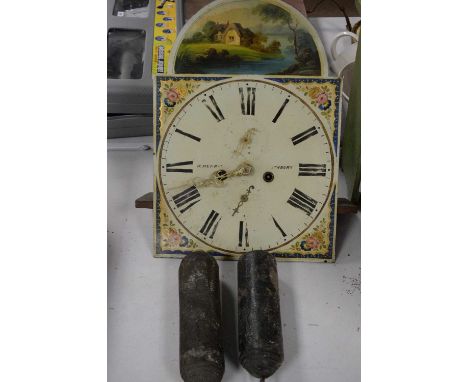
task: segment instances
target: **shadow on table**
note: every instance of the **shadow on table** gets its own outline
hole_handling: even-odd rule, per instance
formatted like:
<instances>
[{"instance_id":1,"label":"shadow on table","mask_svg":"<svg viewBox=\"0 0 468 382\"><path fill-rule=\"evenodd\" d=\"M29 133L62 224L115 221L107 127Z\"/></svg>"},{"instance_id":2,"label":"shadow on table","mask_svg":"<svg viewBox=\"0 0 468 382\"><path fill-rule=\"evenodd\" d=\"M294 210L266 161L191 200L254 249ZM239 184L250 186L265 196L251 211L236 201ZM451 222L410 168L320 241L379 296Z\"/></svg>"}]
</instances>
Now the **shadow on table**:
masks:
<instances>
[{"instance_id":1,"label":"shadow on table","mask_svg":"<svg viewBox=\"0 0 468 382\"><path fill-rule=\"evenodd\" d=\"M347 255L341 252L343 247L344 242L346 241L351 230L351 226L355 224L360 224L360 219L358 215L354 214L343 214L338 216L337 220L336 235L336 246L335 248L336 260L341 256Z\"/></svg>"},{"instance_id":2,"label":"shadow on table","mask_svg":"<svg viewBox=\"0 0 468 382\"><path fill-rule=\"evenodd\" d=\"M165 369L167 374L170 375L170 381L181 381L179 365L179 314L178 291L178 270L181 260L177 259L155 259L160 265L164 262L170 263L170 267L168 267L168 272L164 273L158 282L164 291L162 295L168 298L160 299L158 308L160 318L166 321L169 329L164 331L162 341L162 343L155 343L154 345L164 349L165 357L156 361ZM158 354L158 350L154 349L154 354ZM177 291L174 294L174 289Z\"/></svg>"},{"instance_id":3,"label":"shadow on table","mask_svg":"<svg viewBox=\"0 0 468 382\"><path fill-rule=\"evenodd\" d=\"M231 364L229 368L226 367L226 371L223 380L229 381L230 373L229 369L238 370L240 367L238 356L237 322L237 300L236 293L230 288L226 282L222 281L221 283L222 295L222 311L223 333L223 342L225 357L225 362Z\"/></svg>"},{"instance_id":4,"label":"shadow on table","mask_svg":"<svg viewBox=\"0 0 468 382\"><path fill-rule=\"evenodd\" d=\"M270 378L272 381L277 380L284 380L283 375L291 375L289 368L294 366L294 361L299 351L300 346L297 329L297 314L296 303L293 291L291 287L282 280L292 278L283 275L293 269L290 267L282 267L279 270L279 286L280 296L281 312L284 358L283 363L274 375ZM306 379L298 378L301 381ZM298 375L296 370L295 376Z\"/></svg>"},{"instance_id":5,"label":"shadow on table","mask_svg":"<svg viewBox=\"0 0 468 382\"><path fill-rule=\"evenodd\" d=\"M237 261L218 261L220 272L222 311L223 333L223 342L225 358L225 373L223 377L223 381L233 381L239 378L239 373L243 373L239 362L238 353L237 308Z\"/></svg>"}]
</instances>

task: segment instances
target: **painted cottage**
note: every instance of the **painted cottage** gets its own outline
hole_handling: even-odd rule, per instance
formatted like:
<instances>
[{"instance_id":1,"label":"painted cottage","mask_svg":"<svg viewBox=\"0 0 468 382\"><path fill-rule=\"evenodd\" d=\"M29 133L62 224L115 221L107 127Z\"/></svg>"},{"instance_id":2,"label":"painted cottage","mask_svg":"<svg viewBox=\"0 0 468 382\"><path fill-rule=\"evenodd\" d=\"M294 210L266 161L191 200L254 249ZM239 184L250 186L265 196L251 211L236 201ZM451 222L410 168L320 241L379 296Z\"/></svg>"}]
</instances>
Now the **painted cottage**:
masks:
<instances>
[{"instance_id":1,"label":"painted cottage","mask_svg":"<svg viewBox=\"0 0 468 382\"><path fill-rule=\"evenodd\" d=\"M215 41L229 45L234 45L238 46L242 45L245 46L249 46L252 42L254 34L249 28L245 28L239 23L229 23L229 21L225 24L218 24L218 31L215 36Z\"/></svg>"}]
</instances>

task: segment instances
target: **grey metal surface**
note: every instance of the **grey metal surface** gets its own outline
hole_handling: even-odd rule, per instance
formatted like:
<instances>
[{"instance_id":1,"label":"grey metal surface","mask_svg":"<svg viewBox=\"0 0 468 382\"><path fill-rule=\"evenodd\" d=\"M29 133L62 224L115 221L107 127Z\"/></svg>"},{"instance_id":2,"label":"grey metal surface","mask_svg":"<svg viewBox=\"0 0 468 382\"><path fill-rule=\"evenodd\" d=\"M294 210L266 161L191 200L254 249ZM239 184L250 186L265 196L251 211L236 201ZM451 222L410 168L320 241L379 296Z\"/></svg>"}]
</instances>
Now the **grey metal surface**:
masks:
<instances>
[{"instance_id":1,"label":"grey metal surface","mask_svg":"<svg viewBox=\"0 0 468 382\"><path fill-rule=\"evenodd\" d=\"M116 115L107 117L107 138L114 138L137 137L140 136L152 136L152 129L153 119L152 115L140 115Z\"/></svg>"},{"instance_id":2,"label":"grey metal surface","mask_svg":"<svg viewBox=\"0 0 468 382\"><path fill-rule=\"evenodd\" d=\"M151 119L152 113L152 58L155 4L161 1L149 0L149 6L148 17L144 18L136 17L120 17L113 14L115 0L107 0L107 30L119 29L130 30L145 30L145 40L143 58L143 71L141 79L107 79L107 113L112 115L108 119L107 129L109 138L144 136L152 134L152 123ZM177 8L177 30L181 29L183 25L183 7L182 0L176 0ZM114 114L122 114L117 116Z\"/></svg>"},{"instance_id":3,"label":"grey metal surface","mask_svg":"<svg viewBox=\"0 0 468 382\"><path fill-rule=\"evenodd\" d=\"M122 113L129 114L152 113L152 78L151 74L152 58L153 34L153 25L155 1L149 1L149 14L147 18L129 17L119 17L113 15L114 0L108 0L107 5L107 29L119 29L144 30L146 35L143 57L143 73L141 79L107 79L108 113Z\"/></svg>"}]
</instances>

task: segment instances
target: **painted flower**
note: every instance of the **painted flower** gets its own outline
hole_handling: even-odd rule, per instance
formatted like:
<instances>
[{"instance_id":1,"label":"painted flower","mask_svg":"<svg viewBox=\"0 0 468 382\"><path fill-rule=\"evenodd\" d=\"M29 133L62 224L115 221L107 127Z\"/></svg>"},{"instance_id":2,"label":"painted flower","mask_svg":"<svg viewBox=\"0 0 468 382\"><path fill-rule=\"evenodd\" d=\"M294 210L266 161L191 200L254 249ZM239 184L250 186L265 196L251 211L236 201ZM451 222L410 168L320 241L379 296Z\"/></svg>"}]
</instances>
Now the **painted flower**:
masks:
<instances>
[{"instance_id":1,"label":"painted flower","mask_svg":"<svg viewBox=\"0 0 468 382\"><path fill-rule=\"evenodd\" d=\"M308 247L313 250L313 249L317 249L320 245L320 242L318 238L314 236L310 236L306 239L306 243Z\"/></svg>"},{"instance_id":2,"label":"painted flower","mask_svg":"<svg viewBox=\"0 0 468 382\"><path fill-rule=\"evenodd\" d=\"M302 250L307 251L311 249L308 245L306 241L301 241L300 246Z\"/></svg>"},{"instance_id":3,"label":"painted flower","mask_svg":"<svg viewBox=\"0 0 468 382\"><path fill-rule=\"evenodd\" d=\"M172 102L176 103L179 99L180 96L178 90L174 88L170 88L167 92L166 95L168 99Z\"/></svg>"},{"instance_id":4,"label":"painted flower","mask_svg":"<svg viewBox=\"0 0 468 382\"><path fill-rule=\"evenodd\" d=\"M179 244L182 247L186 247L188 245L189 241L187 237L186 236L182 236Z\"/></svg>"},{"instance_id":5,"label":"painted flower","mask_svg":"<svg viewBox=\"0 0 468 382\"><path fill-rule=\"evenodd\" d=\"M317 230L314 234L314 235L317 239L318 241L322 242L324 241L324 237L323 233L319 230Z\"/></svg>"},{"instance_id":6,"label":"painted flower","mask_svg":"<svg viewBox=\"0 0 468 382\"><path fill-rule=\"evenodd\" d=\"M174 107L176 103L171 101L167 98L164 99L164 104L168 107Z\"/></svg>"},{"instance_id":7,"label":"painted flower","mask_svg":"<svg viewBox=\"0 0 468 382\"><path fill-rule=\"evenodd\" d=\"M320 104L324 104L328 103L328 95L325 93L320 93L316 98L317 103Z\"/></svg>"},{"instance_id":8,"label":"painted flower","mask_svg":"<svg viewBox=\"0 0 468 382\"><path fill-rule=\"evenodd\" d=\"M169 246L175 246L179 245L180 239L181 241L181 236L175 229L171 228L170 227L167 237L167 241Z\"/></svg>"},{"instance_id":9,"label":"painted flower","mask_svg":"<svg viewBox=\"0 0 468 382\"><path fill-rule=\"evenodd\" d=\"M317 87L312 88L309 92L309 96L314 99L318 97L317 96L321 93L321 90Z\"/></svg>"},{"instance_id":10,"label":"painted flower","mask_svg":"<svg viewBox=\"0 0 468 382\"><path fill-rule=\"evenodd\" d=\"M327 110L331 105L331 101L329 99L328 102L324 104L319 104L319 109L323 110Z\"/></svg>"}]
</instances>

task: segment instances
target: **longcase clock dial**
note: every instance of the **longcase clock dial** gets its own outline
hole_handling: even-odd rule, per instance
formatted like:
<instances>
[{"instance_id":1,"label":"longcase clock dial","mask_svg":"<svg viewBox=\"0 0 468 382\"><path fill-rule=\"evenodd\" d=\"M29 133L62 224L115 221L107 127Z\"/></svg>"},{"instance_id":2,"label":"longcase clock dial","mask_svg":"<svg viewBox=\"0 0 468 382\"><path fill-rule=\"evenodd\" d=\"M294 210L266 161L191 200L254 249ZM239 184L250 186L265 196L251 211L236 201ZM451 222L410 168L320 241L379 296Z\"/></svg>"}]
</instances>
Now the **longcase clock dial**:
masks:
<instances>
[{"instance_id":1,"label":"longcase clock dial","mask_svg":"<svg viewBox=\"0 0 468 382\"><path fill-rule=\"evenodd\" d=\"M192 94L177 112L168 117L167 128L162 137L157 161L160 192L175 219L194 239L215 250L235 254L257 249L273 250L293 241L307 230L320 214L329 201L334 183L335 161L332 140L317 113L302 99L280 84L265 80L245 78L216 82L201 92Z\"/></svg>"}]
</instances>

